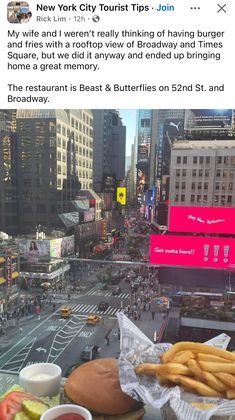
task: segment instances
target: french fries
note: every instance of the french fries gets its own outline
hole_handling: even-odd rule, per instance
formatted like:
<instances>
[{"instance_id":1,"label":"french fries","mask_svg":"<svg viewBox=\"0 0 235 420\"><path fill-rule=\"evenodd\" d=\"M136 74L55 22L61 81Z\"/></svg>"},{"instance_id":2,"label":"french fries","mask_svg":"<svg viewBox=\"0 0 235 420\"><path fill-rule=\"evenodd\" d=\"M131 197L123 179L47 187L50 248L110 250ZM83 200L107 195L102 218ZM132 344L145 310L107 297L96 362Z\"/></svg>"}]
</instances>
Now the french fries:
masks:
<instances>
[{"instance_id":1,"label":"french fries","mask_svg":"<svg viewBox=\"0 0 235 420\"><path fill-rule=\"evenodd\" d=\"M156 364L144 363L146 364L141 364L136 367L135 369L135 373L138 375L141 375L154 376L155 378L156 374L156 366L159 366Z\"/></svg>"},{"instance_id":2,"label":"french fries","mask_svg":"<svg viewBox=\"0 0 235 420\"><path fill-rule=\"evenodd\" d=\"M235 389L235 376L232 375L228 373L215 373L215 376L219 379L230 389Z\"/></svg>"},{"instance_id":3,"label":"french fries","mask_svg":"<svg viewBox=\"0 0 235 420\"><path fill-rule=\"evenodd\" d=\"M202 353L198 353L197 358L201 361L216 362L227 363L231 363L231 361L215 355L208 354Z\"/></svg>"},{"instance_id":4,"label":"french fries","mask_svg":"<svg viewBox=\"0 0 235 420\"><path fill-rule=\"evenodd\" d=\"M188 363L186 362L190 359L195 359L196 357L196 356L192 351L188 350L184 351L179 353L181 354L177 353L176 357L171 361L175 363L182 363L180 364Z\"/></svg>"},{"instance_id":5,"label":"french fries","mask_svg":"<svg viewBox=\"0 0 235 420\"><path fill-rule=\"evenodd\" d=\"M235 374L235 364L231 363L228 364L224 363L207 362L199 361L199 364L202 369L210 372L214 372L218 373L219 372L223 372L233 374Z\"/></svg>"},{"instance_id":6,"label":"french fries","mask_svg":"<svg viewBox=\"0 0 235 420\"><path fill-rule=\"evenodd\" d=\"M235 399L235 353L231 353L227 351L199 343L189 342L181 342L171 346L173 347L161 356L161 363L155 364L145 363L135 367L135 371L137 375L155 376L160 383L167 386L177 384L183 387L185 390L198 393L200 395L208 397L221 397L229 399Z\"/></svg>"},{"instance_id":7,"label":"french fries","mask_svg":"<svg viewBox=\"0 0 235 420\"><path fill-rule=\"evenodd\" d=\"M179 342L174 345L168 351L163 354L162 359L163 363L166 363L171 361L179 351L186 350L191 350L192 352L201 353L205 353L215 355L235 362L235 353L231 353L225 350L219 349L218 348L199 343L189 342Z\"/></svg>"}]
</instances>

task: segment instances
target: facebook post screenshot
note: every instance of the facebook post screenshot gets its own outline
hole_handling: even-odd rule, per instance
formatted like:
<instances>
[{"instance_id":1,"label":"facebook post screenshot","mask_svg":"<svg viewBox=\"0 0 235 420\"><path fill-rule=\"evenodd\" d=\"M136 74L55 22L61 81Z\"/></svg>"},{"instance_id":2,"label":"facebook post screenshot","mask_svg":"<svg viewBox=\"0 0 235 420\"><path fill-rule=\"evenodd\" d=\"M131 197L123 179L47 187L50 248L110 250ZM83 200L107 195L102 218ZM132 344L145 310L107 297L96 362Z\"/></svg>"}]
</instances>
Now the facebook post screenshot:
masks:
<instances>
[{"instance_id":1,"label":"facebook post screenshot","mask_svg":"<svg viewBox=\"0 0 235 420\"><path fill-rule=\"evenodd\" d=\"M116 1L38 0L16 1L2 0L0 5L1 71L0 144L0 420L235 420L235 289L235 93L233 51L235 6L232 0L174 0L167 2L148 0L137 3L123 0Z\"/></svg>"}]
</instances>

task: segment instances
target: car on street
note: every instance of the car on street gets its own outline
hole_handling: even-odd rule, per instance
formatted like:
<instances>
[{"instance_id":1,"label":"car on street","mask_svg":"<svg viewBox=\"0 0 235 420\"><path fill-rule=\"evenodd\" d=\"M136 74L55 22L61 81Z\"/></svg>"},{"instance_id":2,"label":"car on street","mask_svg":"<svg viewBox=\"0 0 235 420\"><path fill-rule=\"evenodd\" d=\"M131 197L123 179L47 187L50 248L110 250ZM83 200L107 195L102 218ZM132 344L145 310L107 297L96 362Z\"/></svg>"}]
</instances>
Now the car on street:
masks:
<instances>
[{"instance_id":1,"label":"car on street","mask_svg":"<svg viewBox=\"0 0 235 420\"><path fill-rule=\"evenodd\" d=\"M98 356L99 350L99 346L95 345L93 345L87 344L83 349L81 355L81 360L85 362L86 361L94 360Z\"/></svg>"},{"instance_id":2,"label":"car on street","mask_svg":"<svg viewBox=\"0 0 235 420\"><path fill-rule=\"evenodd\" d=\"M110 303L106 302L102 301L104 302L100 302L98 306L98 310L103 312L103 311L107 310L108 306L109 308L109 304Z\"/></svg>"},{"instance_id":3,"label":"car on street","mask_svg":"<svg viewBox=\"0 0 235 420\"><path fill-rule=\"evenodd\" d=\"M112 290L112 295L115 296L119 295L122 291L120 287L113 287Z\"/></svg>"},{"instance_id":4,"label":"car on street","mask_svg":"<svg viewBox=\"0 0 235 420\"><path fill-rule=\"evenodd\" d=\"M67 318L71 315L72 311L72 309L70 307L66 306L65 306L61 308L60 312L60 316L63 318Z\"/></svg>"},{"instance_id":5,"label":"car on street","mask_svg":"<svg viewBox=\"0 0 235 420\"><path fill-rule=\"evenodd\" d=\"M89 315L86 320L86 324L92 325L96 325L101 319L101 317L97 315Z\"/></svg>"}]
</instances>

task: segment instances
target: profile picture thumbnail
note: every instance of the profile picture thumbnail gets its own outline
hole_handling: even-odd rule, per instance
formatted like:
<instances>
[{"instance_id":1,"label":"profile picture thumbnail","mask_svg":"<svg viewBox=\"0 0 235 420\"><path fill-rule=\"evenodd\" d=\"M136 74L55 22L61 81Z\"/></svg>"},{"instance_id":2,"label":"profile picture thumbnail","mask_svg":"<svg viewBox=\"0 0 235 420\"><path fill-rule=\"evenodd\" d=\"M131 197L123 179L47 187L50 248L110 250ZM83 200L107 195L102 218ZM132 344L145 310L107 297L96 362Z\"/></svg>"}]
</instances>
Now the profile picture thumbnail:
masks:
<instances>
[{"instance_id":1,"label":"profile picture thumbnail","mask_svg":"<svg viewBox=\"0 0 235 420\"><path fill-rule=\"evenodd\" d=\"M9 2L7 6L7 18L8 22L13 23L27 23L31 19L32 15L31 11L29 9L29 5L27 2L23 1L18 2L12 1L14 2Z\"/></svg>"}]
</instances>

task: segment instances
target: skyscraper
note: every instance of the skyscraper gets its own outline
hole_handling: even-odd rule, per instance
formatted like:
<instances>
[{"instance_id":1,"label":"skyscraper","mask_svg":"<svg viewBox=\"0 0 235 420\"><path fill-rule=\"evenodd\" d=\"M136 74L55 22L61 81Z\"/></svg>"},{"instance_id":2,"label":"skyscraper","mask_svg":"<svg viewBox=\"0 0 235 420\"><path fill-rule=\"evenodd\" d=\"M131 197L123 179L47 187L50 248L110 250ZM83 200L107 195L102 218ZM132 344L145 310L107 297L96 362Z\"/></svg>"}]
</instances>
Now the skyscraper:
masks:
<instances>
[{"instance_id":1,"label":"skyscraper","mask_svg":"<svg viewBox=\"0 0 235 420\"><path fill-rule=\"evenodd\" d=\"M67 178L67 146L70 126L67 114L65 110L51 110L33 109L31 110L18 110L16 116L18 143L18 192L19 214L19 233L30 233L34 232L38 224L45 226L50 229L56 226L58 222L57 217L57 206L58 192L63 188L63 183Z\"/></svg>"},{"instance_id":2,"label":"skyscraper","mask_svg":"<svg viewBox=\"0 0 235 420\"><path fill-rule=\"evenodd\" d=\"M70 211L71 202L81 188L86 189L92 188L93 176L93 121L91 111L87 110L18 110L15 118L15 111L1 111L0 190L1 201L0 212L0 228L10 234L25 233L34 233L39 224L50 230L59 226L58 213Z\"/></svg>"},{"instance_id":3,"label":"skyscraper","mask_svg":"<svg viewBox=\"0 0 235 420\"><path fill-rule=\"evenodd\" d=\"M115 110L93 110L94 143L93 172L93 180L94 190L97 192L101 192L115 190L115 186L124 180L125 174L125 154L126 132L126 128L123 124L118 112Z\"/></svg>"},{"instance_id":4,"label":"skyscraper","mask_svg":"<svg viewBox=\"0 0 235 420\"><path fill-rule=\"evenodd\" d=\"M18 175L17 172L17 140L15 130L15 110L1 110L0 113L0 230L12 234L17 233L18 213L17 186Z\"/></svg>"}]
</instances>

